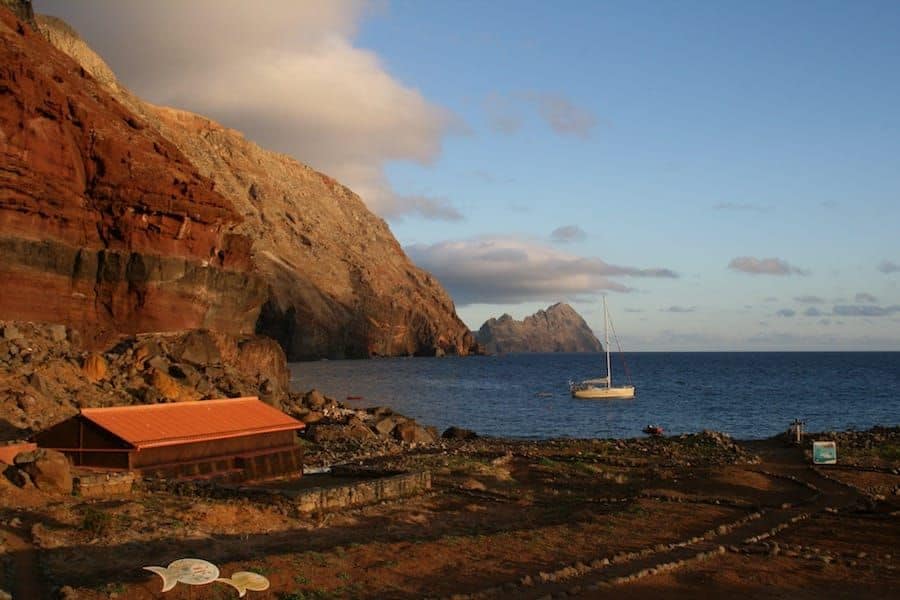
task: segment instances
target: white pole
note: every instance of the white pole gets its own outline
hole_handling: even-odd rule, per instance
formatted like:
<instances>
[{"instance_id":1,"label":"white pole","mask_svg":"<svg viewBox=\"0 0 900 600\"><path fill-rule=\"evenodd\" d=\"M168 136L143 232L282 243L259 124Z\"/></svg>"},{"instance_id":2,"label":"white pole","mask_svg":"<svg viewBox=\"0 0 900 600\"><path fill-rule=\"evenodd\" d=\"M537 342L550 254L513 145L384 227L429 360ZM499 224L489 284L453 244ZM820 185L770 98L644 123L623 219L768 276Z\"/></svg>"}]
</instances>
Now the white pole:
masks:
<instances>
[{"instance_id":1,"label":"white pole","mask_svg":"<svg viewBox=\"0 0 900 600\"><path fill-rule=\"evenodd\" d=\"M608 310L606 300L606 295L603 296L604 310L604 321L606 350L607 368L607 387L611 389L611 364L609 348L609 337L608 314Z\"/></svg>"}]
</instances>

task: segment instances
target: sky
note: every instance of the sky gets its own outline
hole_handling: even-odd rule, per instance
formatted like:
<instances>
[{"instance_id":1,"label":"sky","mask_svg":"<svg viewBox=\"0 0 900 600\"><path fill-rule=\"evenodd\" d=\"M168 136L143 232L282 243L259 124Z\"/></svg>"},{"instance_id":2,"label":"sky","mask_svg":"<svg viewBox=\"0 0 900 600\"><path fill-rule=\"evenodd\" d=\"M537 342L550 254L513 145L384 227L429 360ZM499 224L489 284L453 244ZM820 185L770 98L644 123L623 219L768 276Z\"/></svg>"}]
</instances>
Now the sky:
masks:
<instances>
[{"instance_id":1,"label":"sky","mask_svg":"<svg viewBox=\"0 0 900 600\"><path fill-rule=\"evenodd\" d=\"M900 35L900 2L506 1L218 0L123 2L112 0L34 0L35 10L64 18L106 59L122 83L147 100L206 114L268 148L284 152L349 184L388 224L413 261L434 273L453 296L460 316L474 330L490 317L508 313L519 319L557 301L570 302L602 338L602 295L607 295L619 340L626 350L900 350Z\"/></svg>"}]
</instances>

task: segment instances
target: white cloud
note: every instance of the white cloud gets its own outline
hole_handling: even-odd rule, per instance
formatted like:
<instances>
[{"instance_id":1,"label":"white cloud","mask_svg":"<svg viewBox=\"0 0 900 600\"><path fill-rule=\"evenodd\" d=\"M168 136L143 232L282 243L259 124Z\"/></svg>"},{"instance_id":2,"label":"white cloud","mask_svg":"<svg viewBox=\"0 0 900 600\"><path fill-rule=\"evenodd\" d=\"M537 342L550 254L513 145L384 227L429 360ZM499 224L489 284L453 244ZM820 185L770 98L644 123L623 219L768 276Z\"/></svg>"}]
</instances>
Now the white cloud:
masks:
<instances>
[{"instance_id":1,"label":"white cloud","mask_svg":"<svg viewBox=\"0 0 900 600\"><path fill-rule=\"evenodd\" d=\"M241 131L262 146L289 154L350 186L377 213L388 218L410 213L432 218L457 218L446 200L438 201L421 196L404 196L393 191L382 170L387 162L398 160L430 163L440 154L442 138L459 125L453 114L427 101L419 91L395 79L373 52L354 46L354 34L371 4L357 0L269 0L263 4L234 0L155 0L151 2L105 2L79 3L43 0L35 8L68 20L109 63L124 84L149 101L202 113Z\"/></svg>"},{"instance_id":2,"label":"white cloud","mask_svg":"<svg viewBox=\"0 0 900 600\"><path fill-rule=\"evenodd\" d=\"M728 267L734 270L750 274L787 275L795 274L800 275L807 275L809 272L792 265L780 258L768 258L760 259L752 257L744 256L734 258L729 262Z\"/></svg>"},{"instance_id":3,"label":"white cloud","mask_svg":"<svg viewBox=\"0 0 900 600\"><path fill-rule=\"evenodd\" d=\"M673 271L662 268L642 269L634 267L611 265L597 258L586 258L566 253L531 240L514 237L481 237L473 239L441 242L432 245L416 244L404 248L414 262L434 274L449 291L459 306L477 303L518 303L528 301L556 301L562 297L589 296L607 290L626 292L631 289L613 278L628 277L650 277L671 278L678 277Z\"/></svg>"},{"instance_id":4,"label":"white cloud","mask_svg":"<svg viewBox=\"0 0 900 600\"><path fill-rule=\"evenodd\" d=\"M804 295L793 298L797 302L807 304L822 304L826 301L822 298L817 296L811 295Z\"/></svg>"}]
</instances>

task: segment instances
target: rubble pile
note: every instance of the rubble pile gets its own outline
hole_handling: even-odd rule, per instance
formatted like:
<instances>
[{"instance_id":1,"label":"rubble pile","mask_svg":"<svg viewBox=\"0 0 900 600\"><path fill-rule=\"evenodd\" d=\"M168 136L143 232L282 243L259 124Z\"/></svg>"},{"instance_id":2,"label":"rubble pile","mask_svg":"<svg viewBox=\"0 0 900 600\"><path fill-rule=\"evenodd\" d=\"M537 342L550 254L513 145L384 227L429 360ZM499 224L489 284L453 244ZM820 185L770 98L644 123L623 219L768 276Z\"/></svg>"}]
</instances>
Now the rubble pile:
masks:
<instances>
[{"instance_id":1,"label":"rubble pile","mask_svg":"<svg viewBox=\"0 0 900 600\"><path fill-rule=\"evenodd\" d=\"M73 415L79 408L186 401L228 397L255 396L277 407L287 397L289 378L283 353L274 341L253 336L240 337L200 330L127 336L103 351L88 351L83 348L79 331L60 325L0 321L0 439L21 439Z\"/></svg>"}]
</instances>

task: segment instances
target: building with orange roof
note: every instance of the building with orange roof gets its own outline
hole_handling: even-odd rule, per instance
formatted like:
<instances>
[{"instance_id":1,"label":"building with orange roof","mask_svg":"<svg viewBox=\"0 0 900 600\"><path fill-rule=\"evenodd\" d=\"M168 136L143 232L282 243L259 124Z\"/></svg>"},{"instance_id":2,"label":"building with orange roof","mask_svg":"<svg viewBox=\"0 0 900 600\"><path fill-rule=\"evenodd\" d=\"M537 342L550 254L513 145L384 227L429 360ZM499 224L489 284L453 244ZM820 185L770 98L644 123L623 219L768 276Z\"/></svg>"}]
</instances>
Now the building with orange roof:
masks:
<instances>
[{"instance_id":1,"label":"building with orange roof","mask_svg":"<svg viewBox=\"0 0 900 600\"><path fill-rule=\"evenodd\" d=\"M296 443L296 432L305 425L255 397L190 402L83 409L78 414L33 436L39 447L58 450L67 455L76 468L134 471L146 476L175 477L225 477L231 480L263 479L301 473L302 469L302 453Z\"/></svg>"}]
</instances>

